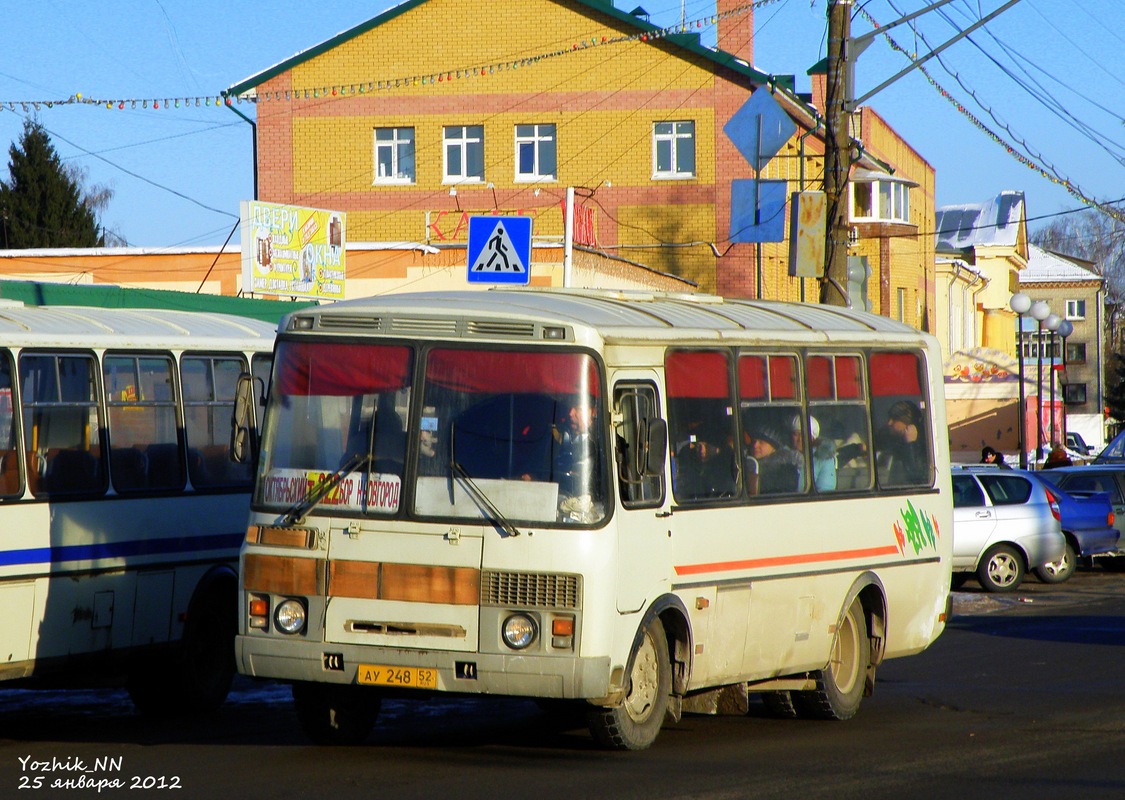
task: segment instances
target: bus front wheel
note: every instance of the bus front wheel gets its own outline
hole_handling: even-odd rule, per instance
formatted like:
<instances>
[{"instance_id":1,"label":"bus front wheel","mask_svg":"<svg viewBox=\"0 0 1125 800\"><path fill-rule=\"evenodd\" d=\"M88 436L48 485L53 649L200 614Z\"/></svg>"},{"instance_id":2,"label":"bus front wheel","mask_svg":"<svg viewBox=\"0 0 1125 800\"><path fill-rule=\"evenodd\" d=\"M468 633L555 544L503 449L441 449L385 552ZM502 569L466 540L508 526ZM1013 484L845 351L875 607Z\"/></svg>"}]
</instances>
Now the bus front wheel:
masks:
<instances>
[{"instance_id":1,"label":"bus front wheel","mask_svg":"<svg viewBox=\"0 0 1125 800\"><path fill-rule=\"evenodd\" d=\"M829 662L825 668L813 674L817 686L815 690L796 692L794 698L797 702L802 716L823 719L848 720L857 713L864 693L867 670L870 658L870 641L861 602L857 599L851 605L836 631Z\"/></svg>"},{"instance_id":2,"label":"bus front wheel","mask_svg":"<svg viewBox=\"0 0 1125 800\"><path fill-rule=\"evenodd\" d=\"M650 746L655 740L662 726L668 707L672 684L669 648L664 628L659 620L653 620L645 628L633 656L626 697L622 705L611 708L593 708L588 713L588 724L593 737L602 747L618 750L641 750Z\"/></svg>"},{"instance_id":3,"label":"bus front wheel","mask_svg":"<svg viewBox=\"0 0 1125 800\"><path fill-rule=\"evenodd\" d=\"M371 690L352 685L345 685L299 682L291 685L296 713L302 728L310 740L319 745L359 745L366 739L374 725L380 709L380 697Z\"/></svg>"}]
</instances>

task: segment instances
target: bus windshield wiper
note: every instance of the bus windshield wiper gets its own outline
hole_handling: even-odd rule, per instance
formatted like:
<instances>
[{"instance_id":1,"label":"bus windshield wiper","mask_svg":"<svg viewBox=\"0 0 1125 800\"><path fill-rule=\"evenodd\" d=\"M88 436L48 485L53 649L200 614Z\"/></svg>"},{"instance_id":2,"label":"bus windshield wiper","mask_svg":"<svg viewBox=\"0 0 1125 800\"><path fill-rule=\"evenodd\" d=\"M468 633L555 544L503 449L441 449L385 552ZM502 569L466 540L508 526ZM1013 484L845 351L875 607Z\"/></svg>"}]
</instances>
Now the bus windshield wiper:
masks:
<instances>
[{"instance_id":1,"label":"bus windshield wiper","mask_svg":"<svg viewBox=\"0 0 1125 800\"><path fill-rule=\"evenodd\" d=\"M473 501L491 522L500 528L511 537L520 536L520 531L506 517L490 499L461 465L455 460L451 460L452 473L463 486Z\"/></svg>"},{"instance_id":2,"label":"bus windshield wiper","mask_svg":"<svg viewBox=\"0 0 1125 800\"><path fill-rule=\"evenodd\" d=\"M350 474L371 461L371 455L367 453L357 453L334 472L326 476L314 486L310 490L303 498L295 503L284 515L283 520L286 524L299 524L303 522L306 515Z\"/></svg>"}]
</instances>

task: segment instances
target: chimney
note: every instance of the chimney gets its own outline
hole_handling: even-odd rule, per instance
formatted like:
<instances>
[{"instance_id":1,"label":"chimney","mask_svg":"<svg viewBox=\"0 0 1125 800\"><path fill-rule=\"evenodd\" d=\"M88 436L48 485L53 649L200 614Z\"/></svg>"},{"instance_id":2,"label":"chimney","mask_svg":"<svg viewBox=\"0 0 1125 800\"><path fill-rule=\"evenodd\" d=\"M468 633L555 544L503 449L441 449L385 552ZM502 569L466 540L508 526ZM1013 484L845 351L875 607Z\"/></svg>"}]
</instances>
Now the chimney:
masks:
<instances>
[{"instance_id":1,"label":"chimney","mask_svg":"<svg viewBox=\"0 0 1125 800\"><path fill-rule=\"evenodd\" d=\"M732 54L743 60L749 65L753 66L754 16L753 6L745 0L716 0L718 18L717 31L717 45L719 49Z\"/></svg>"},{"instance_id":2,"label":"chimney","mask_svg":"<svg viewBox=\"0 0 1125 800\"><path fill-rule=\"evenodd\" d=\"M809 69L807 73L811 81L811 103L823 117L826 112L827 63L827 57Z\"/></svg>"}]
</instances>

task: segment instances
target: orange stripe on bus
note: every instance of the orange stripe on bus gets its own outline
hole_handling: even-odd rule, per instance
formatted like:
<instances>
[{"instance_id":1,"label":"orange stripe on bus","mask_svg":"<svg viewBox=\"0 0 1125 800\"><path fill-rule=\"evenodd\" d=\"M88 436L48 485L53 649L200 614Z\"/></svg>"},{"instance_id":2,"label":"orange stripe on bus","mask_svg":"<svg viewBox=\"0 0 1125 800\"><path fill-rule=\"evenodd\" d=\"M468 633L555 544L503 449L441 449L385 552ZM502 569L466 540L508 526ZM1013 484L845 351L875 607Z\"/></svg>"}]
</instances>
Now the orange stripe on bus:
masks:
<instances>
[{"instance_id":1,"label":"orange stripe on bus","mask_svg":"<svg viewBox=\"0 0 1125 800\"><path fill-rule=\"evenodd\" d=\"M874 548L772 557L767 558L675 566L676 575L691 575L712 572L719 572L827 562L901 554L897 546L890 545Z\"/></svg>"}]
</instances>

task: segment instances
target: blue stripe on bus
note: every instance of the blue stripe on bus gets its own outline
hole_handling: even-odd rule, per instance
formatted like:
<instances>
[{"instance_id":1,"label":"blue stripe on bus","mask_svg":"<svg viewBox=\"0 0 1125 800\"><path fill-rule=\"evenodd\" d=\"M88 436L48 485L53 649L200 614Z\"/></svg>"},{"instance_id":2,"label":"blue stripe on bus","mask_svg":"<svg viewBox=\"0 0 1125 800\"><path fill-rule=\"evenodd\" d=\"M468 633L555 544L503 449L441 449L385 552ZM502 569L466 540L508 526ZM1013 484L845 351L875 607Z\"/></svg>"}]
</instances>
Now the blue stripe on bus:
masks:
<instances>
[{"instance_id":1,"label":"blue stripe on bus","mask_svg":"<svg viewBox=\"0 0 1125 800\"><path fill-rule=\"evenodd\" d=\"M156 539L142 539L119 542L46 547L0 552L0 566L23 565L95 560L125 557L239 548L244 538L244 533L235 533Z\"/></svg>"}]
</instances>

